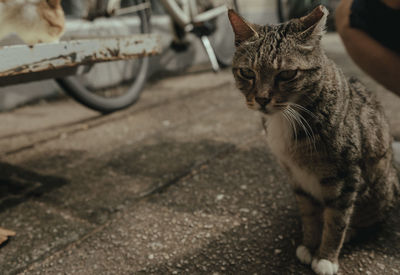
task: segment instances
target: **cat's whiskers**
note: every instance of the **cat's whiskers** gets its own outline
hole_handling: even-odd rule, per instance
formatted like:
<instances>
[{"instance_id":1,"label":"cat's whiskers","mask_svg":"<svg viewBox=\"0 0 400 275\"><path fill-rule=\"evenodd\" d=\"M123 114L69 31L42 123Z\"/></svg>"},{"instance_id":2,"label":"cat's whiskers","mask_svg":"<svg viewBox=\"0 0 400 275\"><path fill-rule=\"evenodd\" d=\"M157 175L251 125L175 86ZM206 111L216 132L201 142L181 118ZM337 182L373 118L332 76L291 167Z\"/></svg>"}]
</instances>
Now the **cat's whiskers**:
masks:
<instances>
[{"instance_id":1,"label":"cat's whiskers","mask_svg":"<svg viewBox=\"0 0 400 275\"><path fill-rule=\"evenodd\" d=\"M274 104L273 107L278 109L283 110L286 108L287 108L288 105L286 104Z\"/></svg>"},{"instance_id":2,"label":"cat's whiskers","mask_svg":"<svg viewBox=\"0 0 400 275\"><path fill-rule=\"evenodd\" d=\"M289 105L300 109L301 110L305 112L314 118L317 118L317 116L309 110L303 106L295 103L290 103Z\"/></svg>"},{"instance_id":3,"label":"cat's whiskers","mask_svg":"<svg viewBox=\"0 0 400 275\"><path fill-rule=\"evenodd\" d=\"M315 99L311 98L309 95L305 94L303 95L303 99L312 104L314 101L315 103Z\"/></svg>"},{"instance_id":4,"label":"cat's whiskers","mask_svg":"<svg viewBox=\"0 0 400 275\"><path fill-rule=\"evenodd\" d=\"M311 136L314 150L317 151L316 146L316 140L314 132L308 121L298 112L297 113L299 116L303 121L306 125L310 131L311 132Z\"/></svg>"},{"instance_id":5,"label":"cat's whiskers","mask_svg":"<svg viewBox=\"0 0 400 275\"><path fill-rule=\"evenodd\" d=\"M305 123L307 127L310 131L314 149L317 151L316 148L316 140L315 135L312 128L309 123L304 117L303 115L296 111L296 112L299 116L300 119ZM292 107L295 107L305 112L309 115L314 119L317 119L317 116L309 110L303 106L296 103L290 103L288 104ZM294 111L295 111L293 108L291 109Z\"/></svg>"},{"instance_id":6,"label":"cat's whiskers","mask_svg":"<svg viewBox=\"0 0 400 275\"><path fill-rule=\"evenodd\" d=\"M297 149L297 138L298 140L297 134L297 130L296 125L294 121L293 117L290 112L288 112L287 108L288 106L286 104L285 109L283 109L282 115L285 117L290 124L292 129L293 129L293 132L295 140L295 146L294 151L298 150Z\"/></svg>"},{"instance_id":7,"label":"cat's whiskers","mask_svg":"<svg viewBox=\"0 0 400 275\"><path fill-rule=\"evenodd\" d=\"M297 112L293 109L288 106L287 111L291 116L292 117L294 122L298 125L299 125L301 129L303 129L306 135L306 139L309 146L311 148L310 134L308 130L305 126L304 124L299 117Z\"/></svg>"},{"instance_id":8,"label":"cat's whiskers","mask_svg":"<svg viewBox=\"0 0 400 275\"><path fill-rule=\"evenodd\" d=\"M288 105L287 111L290 113L293 118L299 125L304 131L306 135L307 140L309 145L311 156L313 153L313 146L316 151L315 140L315 136L313 131L311 127L305 118L298 112L289 106Z\"/></svg>"}]
</instances>

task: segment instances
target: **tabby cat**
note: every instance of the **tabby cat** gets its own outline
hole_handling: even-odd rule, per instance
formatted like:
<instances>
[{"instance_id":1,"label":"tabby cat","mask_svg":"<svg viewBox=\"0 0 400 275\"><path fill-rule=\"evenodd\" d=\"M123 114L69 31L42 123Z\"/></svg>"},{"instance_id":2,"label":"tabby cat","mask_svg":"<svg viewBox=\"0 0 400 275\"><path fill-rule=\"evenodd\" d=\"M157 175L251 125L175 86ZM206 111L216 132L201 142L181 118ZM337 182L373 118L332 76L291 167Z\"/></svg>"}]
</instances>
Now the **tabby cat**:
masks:
<instances>
[{"instance_id":1,"label":"tabby cat","mask_svg":"<svg viewBox=\"0 0 400 275\"><path fill-rule=\"evenodd\" d=\"M233 72L237 86L245 96L247 107L261 112L269 148L292 178L292 184L300 212L303 226L303 242L297 247L296 254L301 262L308 265L318 274L337 274L339 266L338 258L343 242L355 234L358 230L372 225L382 220L386 212L393 207L399 195L399 185L393 162L392 141L387 120L379 103L358 81L346 78L343 74L325 54L319 43L324 32L328 11L324 6L318 6L308 15L282 24L261 26L249 23L232 10L229 10L229 18L235 34L236 51L233 62Z\"/></svg>"}]
</instances>

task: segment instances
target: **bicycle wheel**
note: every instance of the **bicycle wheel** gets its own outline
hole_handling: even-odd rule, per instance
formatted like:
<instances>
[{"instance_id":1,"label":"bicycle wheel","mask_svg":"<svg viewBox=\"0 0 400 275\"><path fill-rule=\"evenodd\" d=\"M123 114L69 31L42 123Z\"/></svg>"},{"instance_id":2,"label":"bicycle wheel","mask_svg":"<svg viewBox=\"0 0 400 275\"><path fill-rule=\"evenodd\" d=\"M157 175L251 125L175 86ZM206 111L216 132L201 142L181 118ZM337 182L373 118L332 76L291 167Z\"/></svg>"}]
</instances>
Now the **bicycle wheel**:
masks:
<instances>
[{"instance_id":1,"label":"bicycle wheel","mask_svg":"<svg viewBox=\"0 0 400 275\"><path fill-rule=\"evenodd\" d=\"M110 113L127 107L133 104L138 100L146 80L149 63L148 57L133 60L109 62L96 64L90 67L83 66L77 70L84 73L69 77L56 79L57 83L71 96L79 102L88 107L103 113ZM100 20L117 20L118 26L123 25L130 34L134 34L132 26L125 26L123 22L129 22L129 18L139 20L139 28L136 32L145 33L150 33L150 24L148 12L143 9L136 12L136 17L130 16L125 16L106 18ZM98 37L115 35L114 30L110 29L107 30L101 29L94 35ZM137 5L143 2L135 0L123 0L121 3L121 8Z\"/></svg>"}]
</instances>

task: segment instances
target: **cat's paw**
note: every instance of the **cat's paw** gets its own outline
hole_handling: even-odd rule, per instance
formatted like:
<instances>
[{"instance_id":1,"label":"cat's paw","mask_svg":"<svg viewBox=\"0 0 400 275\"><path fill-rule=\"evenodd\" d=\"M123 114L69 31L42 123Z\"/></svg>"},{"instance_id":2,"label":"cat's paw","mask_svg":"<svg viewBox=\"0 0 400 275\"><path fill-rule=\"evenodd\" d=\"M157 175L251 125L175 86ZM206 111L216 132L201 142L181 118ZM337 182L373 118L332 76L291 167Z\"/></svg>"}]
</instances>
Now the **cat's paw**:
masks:
<instances>
[{"instance_id":1,"label":"cat's paw","mask_svg":"<svg viewBox=\"0 0 400 275\"><path fill-rule=\"evenodd\" d=\"M312 268L315 273L319 275L332 275L337 274L339 267L337 263L334 263L326 259L314 259L312 262Z\"/></svg>"},{"instance_id":2,"label":"cat's paw","mask_svg":"<svg viewBox=\"0 0 400 275\"><path fill-rule=\"evenodd\" d=\"M309 250L306 246L302 245L299 245L296 250L296 254L297 258L304 264L308 264L307 265L311 264L312 258L312 256Z\"/></svg>"}]
</instances>

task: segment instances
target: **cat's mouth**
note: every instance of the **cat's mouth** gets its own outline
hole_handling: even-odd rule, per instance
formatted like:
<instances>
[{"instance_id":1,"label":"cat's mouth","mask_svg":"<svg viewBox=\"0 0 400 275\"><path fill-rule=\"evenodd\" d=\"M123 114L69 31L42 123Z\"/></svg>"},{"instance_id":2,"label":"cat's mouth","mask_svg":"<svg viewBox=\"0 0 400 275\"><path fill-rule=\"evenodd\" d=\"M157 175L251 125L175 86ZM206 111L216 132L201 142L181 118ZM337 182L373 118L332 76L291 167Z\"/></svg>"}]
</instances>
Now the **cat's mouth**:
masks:
<instances>
[{"instance_id":1,"label":"cat's mouth","mask_svg":"<svg viewBox=\"0 0 400 275\"><path fill-rule=\"evenodd\" d=\"M287 108L288 104L286 103L275 103L274 105L270 106L260 106L259 111L263 113L264 114L269 115L282 111L286 108Z\"/></svg>"},{"instance_id":2,"label":"cat's mouth","mask_svg":"<svg viewBox=\"0 0 400 275\"><path fill-rule=\"evenodd\" d=\"M263 113L264 114L268 114L266 115L273 113L271 111L265 108L259 108L259 111Z\"/></svg>"}]
</instances>

